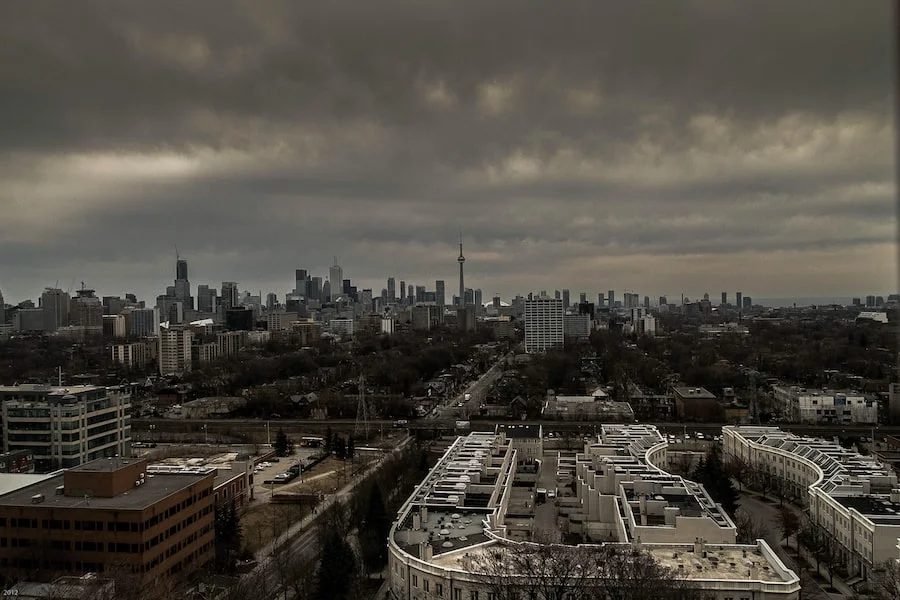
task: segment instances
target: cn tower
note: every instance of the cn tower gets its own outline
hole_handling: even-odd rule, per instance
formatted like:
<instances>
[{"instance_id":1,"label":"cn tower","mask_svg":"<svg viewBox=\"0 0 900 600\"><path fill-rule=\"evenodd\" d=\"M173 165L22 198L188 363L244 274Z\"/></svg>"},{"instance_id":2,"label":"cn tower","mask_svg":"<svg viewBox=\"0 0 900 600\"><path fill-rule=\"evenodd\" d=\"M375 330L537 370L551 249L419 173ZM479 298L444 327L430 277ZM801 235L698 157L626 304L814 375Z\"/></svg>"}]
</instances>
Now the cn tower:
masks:
<instances>
[{"instance_id":1,"label":"cn tower","mask_svg":"<svg viewBox=\"0 0 900 600\"><path fill-rule=\"evenodd\" d=\"M465 259L462 248L462 241L461 230L460 232L460 240L459 245L460 251L458 259L459 269L459 306L463 308L466 306L465 297L464 272L464 265Z\"/></svg>"}]
</instances>

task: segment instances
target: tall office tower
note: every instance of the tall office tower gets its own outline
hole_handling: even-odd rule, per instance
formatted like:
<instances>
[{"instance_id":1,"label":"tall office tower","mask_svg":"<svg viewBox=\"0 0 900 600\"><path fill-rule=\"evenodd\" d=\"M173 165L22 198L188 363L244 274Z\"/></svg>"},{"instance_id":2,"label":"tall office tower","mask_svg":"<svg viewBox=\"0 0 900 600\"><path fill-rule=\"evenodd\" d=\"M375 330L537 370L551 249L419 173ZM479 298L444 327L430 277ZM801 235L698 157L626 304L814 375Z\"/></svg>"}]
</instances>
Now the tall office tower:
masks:
<instances>
[{"instance_id":1,"label":"tall office tower","mask_svg":"<svg viewBox=\"0 0 900 600\"><path fill-rule=\"evenodd\" d=\"M102 332L103 318L103 308L101 300L96 297L94 290L83 288L77 291L77 296L71 299L70 306L70 324L93 329L98 333Z\"/></svg>"},{"instance_id":2,"label":"tall office tower","mask_svg":"<svg viewBox=\"0 0 900 600\"><path fill-rule=\"evenodd\" d=\"M295 284L294 293L303 296L304 298L308 297L308 285L309 277L307 269L295 269Z\"/></svg>"},{"instance_id":3,"label":"tall office tower","mask_svg":"<svg viewBox=\"0 0 900 600\"><path fill-rule=\"evenodd\" d=\"M667 297L665 296L660 296L659 299L659 306L665 306L668 304L667 301Z\"/></svg>"},{"instance_id":4,"label":"tall office tower","mask_svg":"<svg viewBox=\"0 0 900 600\"><path fill-rule=\"evenodd\" d=\"M466 306L474 304L474 291L470 288L466 288L465 291L464 302L464 306Z\"/></svg>"},{"instance_id":5,"label":"tall office tower","mask_svg":"<svg viewBox=\"0 0 900 600\"><path fill-rule=\"evenodd\" d=\"M69 298L69 294L60 289L54 288L46 288L41 297L41 307L43 311L44 319L44 331L48 333L54 332L60 327L69 325L69 311L70 305Z\"/></svg>"},{"instance_id":6,"label":"tall office tower","mask_svg":"<svg viewBox=\"0 0 900 600\"><path fill-rule=\"evenodd\" d=\"M364 311L368 313L373 310L373 291L367 288L360 291L358 295L359 304L362 306Z\"/></svg>"},{"instance_id":7,"label":"tall office tower","mask_svg":"<svg viewBox=\"0 0 900 600\"><path fill-rule=\"evenodd\" d=\"M554 294L554 298L557 299L561 299L561 294L560 290L555 290Z\"/></svg>"},{"instance_id":8,"label":"tall office tower","mask_svg":"<svg viewBox=\"0 0 900 600\"><path fill-rule=\"evenodd\" d=\"M708 301L710 300L708 291L707 293L704 293L703 298L703 300Z\"/></svg>"},{"instance_id":9,"label":"tall office tower","mask_svg":"<svg viewBox=\"0 0 900 600\"><path fill-rule=\"evenodd\" d=\"M405 302L406 298L406 282L402 280L400 282L400 292L399 299L401 303Z\"/></svg>"},{"instance_id":10,"label":"tall office tower","mask_svg":"<svg viewBox=\"0 0 900 600\"><path fill-rule=\"evenodd\" d=\"M176 259L176 277L174 283L174 294L168 294L174 296L177 301L181 302L185 308L193 309L194 306L190 283L188 279L188 265L186 260L182 259Z\"/></svg>"},{"instance_id":11,"label":"tall office tower","mask_svg":"<svg viewBox=\"0 0 900 600\"><path fill-rule=\"evenodd\" d=\"M603 293L598 293L598 297L597 308L601 308L601 307L605 306L605 294Z\"/></svg>"},{"instance_id":12,"label":"tall office tower","mask_svg":"<svg viewBox=\"0 0 900 600\"><path fill-rule=\"evenodd\" d=\"M436 304L442 307L446 305L445 280L435 280L435 290Z\"/></svg>"},{"instance_id":13,"label":"tall office tower","mask_svg":"<svg viewBox=\"0 0 900 600\"><path fill-rule=\"evenodd\" d=\"M650 305L650 300L649 296L644 296L643 304L644 308L645 308L649 309Z\"/></svg>"},{"instance_id":14,"label":"tall office tower","mask_svg":"<svg viewBox=\"0 0 900 600\"><path fill-rule=\"evenodd\" d=\"M221 308L226 311L238 307L239 303L238 286L237 282L222 282L221 291Z\"/></svg>"},{"instance_id":15,"label":"tall office tower","mask_svg":"<svg viewBox=\"0 0 900 600\"><path fill-rule=\"evenodd\" d=\"M483 309L483 294L481 289L474 289L474 302L476 309L476 315L480 316Z\"/></svg>"},{"instance_id":16,"label":"tall office tower","mask_svg":"<svg viewBox=\"0 0 900 600\"><path fill-rule=\"evenodd\" d=\"M125 302L119 296L103 296L102 301L104 315L119 315L125 307Z\"/></svg>"},{"instance_id":17,"label":"tall office tower","mask_svg":"<svg viewBox=\"0 0 900 600\"><path fill-rule=\"evenodd\" d=\"M161 331L159 338L159 350L158 355L159 369L160 375L178 374L190 371L192 366L192 359L191 346L193 335L191 331L180 327L171 327Z\"/></svg>"},{"instance_id":18,"label":"tall office tower","mask_svg":"<svg viewBox=\"0 0 900 600\"><path fill-rule=\"evenodd\" d=\"M177 258L176 263L176 280L188 280L188 265L186 260Z\"/></svg>"},{"instance_id":19,"label":"tall office tower","mask_svg":"<svg viewBox=\"0 0 900 600\"><path fill-rule=\"evenodd\" d=\"M525 305L525 353L542 353L554 347L562 346L564 342L564 311L561 300L543 295L539 297L526 300Z\"/></svg>"},{"instance_id":20,"label":"tall office tower","mask_svg":"<svg viewBox=\"0 0 900 600\"><path fill-rule=\"evenodd\" d=\"M327 280L323 282L321 298L322 302L326 302L331 300L332 291L331 290L331 282Z\"/></svg>"},{"instance_id":21,"label":"tall office tower","mask_svg":"<svg viewBox=\"0 0 900 600\"><path fill-rule=\"evenodd\" d=\"M197 304L197 311L205 313L209 313L214 311L212 305L209 286L205 284L198 285Z\"/></svg>"},{"instance_id":22,"label":"tall office tower","mask_svg":"<svg viewBox=\"0 0 900 600\"><path fill-rule=\"evenodd\" d=\"M417 285L415 288L415 302L425 302L425 297L426 287Z\"/></svg>"},{"instance_id":23,"label":"tall office tower","mask_svg":"<svg viewBox=\"0 0 900 600\"><path fill-rule=\"evenodd\" d=\"M266 305L267 311L273 311L277 306L278 302L277 293L269 292L266 297Z\"/></svg>"},{"instance_id":24,"label":"tall office tower","mask_svg":"<svg viewBox=\"0 0 900 600\"><path fill-rule=\"evenodd\" d=\"M585 292L581 292L579 296L580 300L579 303L586 303L587 301L587 295Z\"/></svg>"},{"instance_id":25,"label":"tall office tower","mask_svg":"<svg viewBox=\"0 0 900 600\"><path fill-rule=\"evenodd\" d=\"M457 260L459 265L459 300L461 308L465 306L465 293L466 291L464 283L464 264L466 259L463 254L461 232L460 234L460 240L459 244L460 252Z\"/></svg>"},{"instance_id":26,"label":"tall office tower","mask_svg":"<svg viewBox=\"0 0 900 600\"><path fill-rule=\"evenodd\" d=\"M322 301L323 299L322 291L323 287L323 282L322 277L318 276L310 277L309 284L309 300Z\"/></svg>"},{"instance_id":27,"label":"tall office tower","mask_svg":"<svg viewBox=\"0 0 900 600\"><path fill-rule=\"evenodd\" d=\"M752 307L752 298L748 296L749 297L744 297L742 301L743 303L743 309L746 310L750 310Z\"/></svg>"},{"instance_id":28,"label":"tall office tower","mask_svg":"<svg viewBox=\"0 0 900 600\"><path fill-rule=\"evenodd\" d=\"M615 294L614 290L608 290L607 296L608 298L608 307L610 308L614 308L615 304Z\"/></svg>"},{"instance_id":29,"label":"tall office tower","mask_svg":"<svg viewBox=\"0 0 900 600\"><path fill-rule=\"evenodd\" d=\"M568 289L563 289L562 291L562 295L563 305L564 309L568 309L570 306L570 290Z\"/></svg>"},{"instance_id":30,"label":"tall office tower","mask_svg":"<svg viewBox=\"0 0 900 600\"><path fill-rule=\"evenodd\" d=\"M722 306L726 306L728 304L727 299L727 292L722 291L724 292L721 292L721 304Z\"/></svg>"},{"instance_id":31,"label":"tall office tower","mask_svg":"<svg viewBox=\"0 0 900 600\"><path fill-rule=\"evenodd\" d=\"M743 307L742 300L742 293L737 291L736 296L736 306L739 310Z\"/></svg>"},{"instance_id":32,"label":"tall office tower","mask_svg":"<svg viewBox=\"0 0 900 600\"><path fill-rule=\"evenodd\" d=\"M394 301L396 298L396 282L394 277L387 278L387 296L390 301Z\"/></svg>"},{"instance_id":33,"label":"tall office tower","mask_svg":"<svg viewBox=\"0 0 900 600\"><path fill-rule=\"evenodd\" d=\"M331 299L333 300L342 294L342 285L344 280L342 267L339 266L335 255L334 260L334 265L329 268L329 278L331 282Z\"/></svg>"}]
</instances>

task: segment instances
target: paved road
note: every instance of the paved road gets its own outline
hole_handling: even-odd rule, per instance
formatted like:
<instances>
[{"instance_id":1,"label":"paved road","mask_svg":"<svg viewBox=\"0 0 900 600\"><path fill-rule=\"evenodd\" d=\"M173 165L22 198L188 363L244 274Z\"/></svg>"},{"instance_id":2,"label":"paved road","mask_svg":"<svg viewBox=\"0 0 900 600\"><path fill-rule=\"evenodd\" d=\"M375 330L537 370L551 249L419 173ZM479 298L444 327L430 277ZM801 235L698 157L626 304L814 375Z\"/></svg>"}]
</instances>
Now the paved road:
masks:
<instances>
[{"instance_id":1,"label":"paved road","mask_svg":"<svg viewBox=\"0 0 900 600\"><path fill-rule=\"evenodd\" d=\"M320 515L336 502L343 504L349 500L355 488L370 474L378 469L390 454L386 454L368 466L365 472L355 477L335 494L328 495L318 507L316 513L306 517L285 531L277 538L258 551L256 555L258 563L255 569L244 577L245 582L250 582L259 592L261 598L291 598L290 590L284 588L282 571L279 567L279 557L313 557L317 549L317 529L313 526ZM391 453L399 452L410 443L411 439L407 436Z\"/></svg>"},{"instance_id":2,"label":"paved road","mask_svg":"<svg viewBox=\"0 0 900 600\"><path fill-rule=\"evenodd\" d=\"M502 373L501 365L506 359L505 355L489 369L456 396L447 400L436 408L437 415L433 410L425 420L435 422L447 419L468 419L469 415L477 411L483 399L492 386L500 377ZM467 394L469 394L469 401L465 400Z\"/></svg>"},{"instance_id":3,"label":"paved road","mask_svg":"<svg viewBox=\"0 0 900 600\"><path fill-rule=\"evenodd\" d=\"M747 511L762 523L766 524L767 528L764 540L773 548L784 563L800 576L803 600L830 600L834 597L825 592L805 568L805 564L798 564L797 560L782 547L778 525L778 505L769 504L749 494L741 494L740 506Z\"/></svg>"}]
</instances>

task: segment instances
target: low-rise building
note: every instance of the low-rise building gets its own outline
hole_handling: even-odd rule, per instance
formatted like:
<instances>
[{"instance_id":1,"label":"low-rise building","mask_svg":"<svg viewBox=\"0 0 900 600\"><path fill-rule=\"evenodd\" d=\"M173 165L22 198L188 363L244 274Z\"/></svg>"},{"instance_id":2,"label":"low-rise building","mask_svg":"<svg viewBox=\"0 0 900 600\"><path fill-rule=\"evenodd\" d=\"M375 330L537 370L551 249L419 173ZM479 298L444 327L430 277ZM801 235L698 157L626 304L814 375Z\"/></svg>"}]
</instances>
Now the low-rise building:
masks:
<instances>
[{"instance_id":1,"label":"low-rise building","mask_svg":"<svg viewBox=\"0 0 900 600\"><path fill-rule=\"evenodd\" d=\"M773 478L782 488L782 494L793 503L805 508L813 524L819 527L838 544L837 559L851 576L849 584L871 578L884 562L895 557L897 541L900 536L900 488L897 476L890 467L873 457L860 455L833 442L798 436L774 427L748 426L725 426L723 430L723 441L726 460L739 460L758 476Z\"/></svg>"},{"instance_id":2,"label":"low-rise building","mask_svg":"<svg viewBox=\"0 0 900 600\"><path fill-rule=\"evenodd\" d=\"M797 386L773 386L773 394L783 416L787 421L814 424L877 424L878 408L875 399L860 392L845 390L813 389Z\"/></svg>"},{"instance_id":3,"label":"low-rise building","mask_svg":"<svg viewBox=\"0 0 900 600\"><path fill-rule=\"evenodd\" d=\"M603 426L603 434L577 457L576 497L566 499L568 522L586 532L584 544L574 545L554 544L550 557L573 551L600 557L604 548L646 552L693 587L718 600L752 597L756 600L797 600L800 588L798 576L786 566L763 540L747 545L734 544L734 526L711 500L701 486L667 474L655 465L665 458L666 442L653 427L637 426ZM392 599L431 599L466 600L491 598L499 584L524 593L525 575L515 570L485 571L484 564L507 564L503 557L527 552L544 545L531 534L525 513L533 512L535 495L533 467L519 460L512 439L497 434L473 433L457 438L403 506L390 532L388 575ZM574 598L579 592L576 586L594 584L577 576L555 580L556 589L570 587Z\"/></svg>"},{"instance_id":4,"label":"low-rise building","mask_svg":"<svg viewBox=\"0 0 900 600\"><path fill-rule=\"evenodd\" d=\"M586 421L590 420L610 422L634 422L634 412L631 406L626 402L619 402L611 400L603 389L596 389L590 395L578 396L564 396L556 395L552 390L548 392L547 399L542 410L542 416L549 419Z\"/></svg>"},{"instance_id":5,"label":"low-rise building","mask_svg":"<svg viewBox=\"0 0 900 600\"><path fill-rule=\"evenodd\" d=\"M517 460L521 463L529 463L541 459L543 455L543 432L542 425L508 424L497 424L494 432L500 436L500 443L505 445L508 440L516 452Z\"/></svg>"},{"instance_id":6,"label":"low-rise building","mask_svg":"<svg viewBox=\"0 0 900 600\"><path fill-rule=\"evenodd\" d=\"M96 460L0 496L0 567L7 576L35 575L50 580L62 574L78 575L89 572L101 572L121 568L149 583L165 575L187 574L212 560L214 549L213 469L176 474L149 474L145 460L110 458Z\"/></svg>"},{"instance_id":7,"label":"low-rise building","mask_svg":"<svg viewBox=\"0 0 900 600\"><path fill-rule=\"evenodd\" d=\"M683 422L721 422L724 417L724 408L718 401L716 396L704 388L700 387L674 387L673 392L676 418Z\"/></svg>"},{"instance_id":8,"label":"low-rise building","mask_svg":"<svg viewBox=\"0 0 900 600\"><path fill-rule=\"evenodd\" d=\"M73 467L96 458L131 455L131 396L124 389L89 386L56 387L43 385L25 384L14 386L0 386L0 402L2 406L2 421L4 449L8 451L25 450L33 454L36 470L43 472L60 468Z\"/></svg>"},{"instance_id":9,"label":"low-rise building","mask_svg":"<svg viewBox=\"0 0 900 600\"><path fill-rule=\"evenodd\" d=\"M34 454L29 450L15 450L0 454L0 473L34 473L35 469L34 458Z\"/></svg>"}]
</instances>

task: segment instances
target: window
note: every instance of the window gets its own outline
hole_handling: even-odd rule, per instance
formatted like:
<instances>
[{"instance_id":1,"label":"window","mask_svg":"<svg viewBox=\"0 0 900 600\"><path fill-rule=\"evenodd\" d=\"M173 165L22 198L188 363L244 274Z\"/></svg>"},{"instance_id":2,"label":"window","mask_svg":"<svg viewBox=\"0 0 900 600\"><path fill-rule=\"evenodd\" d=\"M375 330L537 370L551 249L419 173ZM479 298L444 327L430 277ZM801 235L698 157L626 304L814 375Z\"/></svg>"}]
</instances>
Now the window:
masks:
<instances>
[{"instance_id":1,"label":"window","mask_svg":"<svg viewBox=\"0 0 900 600\"><path fill-rule=\"evenodd\" d=\"M418 587L418 579L416 574L413 574L412 577L412 586L414 587Z\"/></svg>"},{"instance_id":2,"label":"window","mask_svg":"<svg viewBox=\"0 0 900 600\"><path fill-rule=\"evenodd\" d=\"M429 580L427 579L423 579L423 589L426 593L429 592Z\"/></svg>"},{"instance_id":3,"label":"window","mask_svg":"<svg viewBox=\"0 0 900 600\"><path fill-rule=\"evenodd\" d=\"M440 583L436 583L436 592L439 597L443 597L443 585Z\"/></svg>"},{"instance_id":4,"label":"window","mask_svg":"<svg viewBox=\"0 0 900 600\"><path fill-rule=\"evenodd\" d=\"M470 594L470 600L479 600L479 592L477 591L471 591Z\"/></svg>"},{"instance_id":5,"label":"window","mask_svg":"<svg viewBox=\"0 0 900 600\"><path fill-rule=\"evenodd\" d=\"M462 594L461 590L457 589L453 589L453 600L461 600L462 598Z\"/></svg>"}]
</instances>

